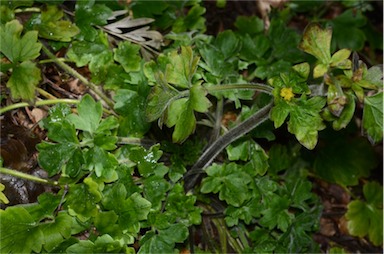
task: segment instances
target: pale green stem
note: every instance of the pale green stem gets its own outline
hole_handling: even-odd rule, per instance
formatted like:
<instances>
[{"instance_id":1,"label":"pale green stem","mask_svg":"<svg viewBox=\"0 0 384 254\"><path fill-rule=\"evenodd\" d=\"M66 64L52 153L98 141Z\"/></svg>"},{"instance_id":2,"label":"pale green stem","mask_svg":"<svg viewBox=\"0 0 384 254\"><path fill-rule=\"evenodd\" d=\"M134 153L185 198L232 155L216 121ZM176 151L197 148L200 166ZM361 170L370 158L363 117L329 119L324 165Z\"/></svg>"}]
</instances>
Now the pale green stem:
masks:
<instances>
[{"instance_id":1,"label":"pale green stem","mask_svg":"<svg viewBox=\"0 0 384 254\"><path fill-rule=\"evenodd\" d=\"M43 64L55 62L57 60L53 59L42 59L44 60L40 60L39 63L39 64ZM73 62L69 60L70 59L62 58L57 58L58 61L65 62Z\"/></svg>"},{"instance_id":2,"label":"pale green stem","mask_svg":"<svg viewBox=\"0 0 384 254\"><path fill-rule=\"evenodd\" d=\"M24 9L19 8L14 10L14 13L18 13L29 12L41 12L41 9L37 7L29 7L27 8L22 8Z\"/></svg>"},{"instance_id":3,"label":"pale green stem","mask_svg":"<svg viewBox=\"0 0 384 254\"><path fill-rule=\"evenodd\" d=\"M234 90L256 90L261 91L268 94L272 94L273 88L269 86L263 84L253 83L249 83L245 84L227 84L211 86L205 87L205 88L209 93L221 91Z\"/></svg>"},{"instance_id":4,"label":"pale green stem","mask_svg":"<svg viewBox=\"0 0 384 254\"><path fill-rule=\"evenodd\" d=\"M46 98L49 99L56 99L58 98L54 96L46 91L42 89L37 87L36 90L42 95Z\"/></svg>"},{"instance_id":5,"label":"pale green stem","mask_svg":"<svg viewBox=\"0 0 384 254\"><path fill-rule=\"evenodd\" d=\"M52 100L47 100L37 101L33 104L30 104L25 102L21 102L17 103L4 107L0 109L0 115L8 111L19 108L23 107L34 106L40 106L56 104L60 103L73 104L78 104L79 102L79 100L71 99L50 99Z\"/></svg>"},{"instance_id":6,"label":"pale green stem","mask_svg":"<svg viewBox=\"0 0 384 254\"><path fill-rule=\"evenodd\" d=\"M0 167L0 173L14 176L15 177L24 179L40 183L50 185L56 186L60 186L58 182L59 181L52 181L47 179L39 178L39 177L24 173L23 173L19 171L6 168L2 167Z\"/></svg>"},{"instance_id":7,"label":"pale green stem","mask_svg":"<svg viewBox=\"0 0 384 254\"><path fill-rule=\"evenodd\" d=\"M74 77L78 79L84 84L87 86L106 102L108 106L112 109L114 108L114 104L112 100L105 95L95 84L91 82L75 70L65 63L59 59L52 53L43 45L42 48L43 50L48 56L50 58L59 66L67 72Z\"/></svg>"}]
</instances>

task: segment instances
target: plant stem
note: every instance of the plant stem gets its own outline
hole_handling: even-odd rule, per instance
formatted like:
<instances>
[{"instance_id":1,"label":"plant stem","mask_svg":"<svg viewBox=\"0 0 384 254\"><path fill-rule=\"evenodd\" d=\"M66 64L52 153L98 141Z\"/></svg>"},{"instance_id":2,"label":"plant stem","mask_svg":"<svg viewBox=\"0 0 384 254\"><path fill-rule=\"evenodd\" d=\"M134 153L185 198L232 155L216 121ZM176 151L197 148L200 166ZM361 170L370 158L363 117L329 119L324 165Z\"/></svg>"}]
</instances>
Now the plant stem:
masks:
<instances>
[{"instance_id":1,"label":"plant stem","mask_svg":"<svg viewBox=\"0 0 384 254\"><path fill-rule=\"evenodd\" d=\"M56 99L58 98L54 96L46 91L42 89L37 87L36 90L42 95L46 98L49 99Z\"/></svg>"},{"instance_id":2,"label":"plant stem","mask_svg":"<svg viewBox=\"0 0 384 254\"><path fill-rule=\"evenodd\" d=\"M21 102L17 103L4 107L0 109L0 115L8 111L18 108L30 106L40 106L56 104L60 103L73 104L78 104L79 102L79 100L71 99L53 99L49 100L45 100L37 101L33 104L30 104L25 102Z\"/></svg>"},{"instance_id":3,"label":"plant stem","mask_svg":"<svg viewBox=\"0 0 384 254\"><path fill-rule=\"evenodd\" d=\"M269 86L263 84L255 83L248 83L246 84L227 84L211 86L205 87L205 88L209 93L221 91L232 90L258 90L268 94L272 94L273 88Z\"/></svg>"},{"instance_id":4,"label":"plant stem","mask_svg":"<svg viewBox=\"0 0 384 254\"><path fill-rule=\"evenodd\" d=\"M265 106L250 117L244 121L234 128L229 130L229 131L219 138L208 147L193 166L184 176L184 186L186 191L191 190L195 185L199 179L205 168L208 167L221 151L230 144L250 131L269 118L269 113L273 105L273 102L271 102Z\"/></svg>"},{"instance_id":5,"label":"plant stem","mask_svg":"<svg viewBox=\"0 0 384 254\"><path fill-rule=\"evenodd\" d=\"M74 77L78 79L84 84L90 88L93 91L101 98L105 101L108 106L112 109L114 108L114 104L112 100L105 95L96 85L89 81L83 76L75 70L58 58L52 53L43 44L42 48L43 50L48 56L50 58L59 66L67 72Z\"/></svg>"},{"instance_id":6,"label":"plant stem","mask_svg":"<svg viewBox=\"0 0 384 254\"><path fill-rule=\"evenodd\" d=\"M11 175L15 177L24 179L40 183L55 186L59 186L59 185L58 181L53 181L46 179L41 178L15 170L2 167L0 167L0 173Z\"/></svg>"}]
</instances>

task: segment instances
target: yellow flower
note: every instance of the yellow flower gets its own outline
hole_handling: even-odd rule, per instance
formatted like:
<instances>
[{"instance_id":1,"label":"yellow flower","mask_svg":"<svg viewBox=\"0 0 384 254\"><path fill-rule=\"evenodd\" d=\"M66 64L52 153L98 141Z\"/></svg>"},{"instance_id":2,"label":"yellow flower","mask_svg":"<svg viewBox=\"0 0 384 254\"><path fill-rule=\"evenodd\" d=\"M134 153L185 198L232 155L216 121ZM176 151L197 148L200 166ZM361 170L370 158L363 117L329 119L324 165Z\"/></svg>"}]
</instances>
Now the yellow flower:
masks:
<instances>
[{"instance_id":1,"label":"yellow flower","mask_svg":"<svg viewBox=\"0 0 384 254\"><path fill-rule=\"evenodd\" d=\"M282 88L280 92L280 96L284 98L286 101L290 101L294 96L294 93L292 92L292 88L288 87L290 88Z\"/></svg>"}]
</instances>

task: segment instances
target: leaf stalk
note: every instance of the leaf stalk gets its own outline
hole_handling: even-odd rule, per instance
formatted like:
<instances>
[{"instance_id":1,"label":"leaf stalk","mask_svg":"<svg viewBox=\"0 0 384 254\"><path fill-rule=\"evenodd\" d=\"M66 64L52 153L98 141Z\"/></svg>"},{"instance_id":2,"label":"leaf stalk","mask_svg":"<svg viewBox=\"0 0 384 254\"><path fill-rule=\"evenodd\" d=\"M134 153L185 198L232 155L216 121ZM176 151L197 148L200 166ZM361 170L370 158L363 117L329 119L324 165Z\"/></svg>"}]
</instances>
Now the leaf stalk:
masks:
<instances>
[{"instance_id":1,"label":"leaf stalk","mask_svg":"<svg viewBox=\"0 0 384 254\"><path fill-rule=\"evenodd\" d=\"M24 179L40 183L55 186L60 186L58 182L59 181L53 181L28 174L15 170L7 168L1 167L0 168L0 173L10 175L15 177Z\"/></svg>"}]
</instances>

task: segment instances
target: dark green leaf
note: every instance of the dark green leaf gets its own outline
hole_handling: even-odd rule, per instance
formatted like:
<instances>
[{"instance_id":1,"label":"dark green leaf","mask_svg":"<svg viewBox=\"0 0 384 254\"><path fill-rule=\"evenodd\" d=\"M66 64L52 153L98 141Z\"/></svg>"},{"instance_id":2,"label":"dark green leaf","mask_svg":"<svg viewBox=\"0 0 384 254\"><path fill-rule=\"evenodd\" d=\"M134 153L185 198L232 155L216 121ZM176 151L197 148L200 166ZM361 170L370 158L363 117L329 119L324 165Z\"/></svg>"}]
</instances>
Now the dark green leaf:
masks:
<instances>
[{"instance_id":1,"label":"dark green leaf","mask_svg":"<svg viewBox=\"0 0 384 254\"><path fill-rule=\"evenodd\" d=\"M207 168L206 170L208 177L204 178L202 183L201 190L202 193L215 193L219 192L219 196L220 200L224 200L229 204L237 207L241 205L245 200L249 199L251 195L249 191L248 185L251 181L251 177L247 174L241 171L237 164L231 163L231 164L219 166L220 165L215 164Z\"/></svg>"},{"instance_id":2,"label":"dark green leaf","mask_svg":"<svg viewBox=\"0 0 384 254\"><path fill-rule=\"evenodd\" d=\"M81 153L75 153L76 150L79 149L76 144L70 143L58 144L54 144L46 142L39 143L37 146L39 153L38 161L41 167L46 170L49 174L50 177L60 172L67 162L72 159L73 156L80 156Z\"/></svg>"},{"instance_id":3,"label":"dark green leaf","mask_svg":"<svg viewBox=\"0 0 384 254\"><path fill-rule=\"evenodd\" d=\"M251 17L245 16L238 16L234 24L237 29L242 33L245 34L249 34L251 35L263 32L264 30L264 24L263 20L256 16L249 16Z\"/></svg>"},{"instance_id":4,"label":"dark green leaf","mask_svg":"<svg viewBox=\"0 0 384 254\"><path fill-rule=\"evenodd\" d=\"M11 62L15 63L34 59L38 57L42 46L41 43L37 42L37 38L38 34L37 31L32 31L26 32L22 37L21 34L23 27L18 20L13 20L3 25L0 26L0 52L6 56Z\"/></svg>"},{"instance_id":5,"label":"dark green leaf","mask_svg":"<svg viewBox=\"0 0 384 254\"><path fill-rule=\"evenodd\" d=\"M322 149L318 151L314 166L315 171L319 176L332 182L334 182L344 186L357 185L360 177L367 177L372 169L376 167L377 163L377 160L370 144L365 139L355 139L351 141L346 141L344 136L329 142L329 144Z\"/></svg>"},{"instance_id":6,"label":"dark green leaf","mask_svg":"<svg viewBox=\"0 0 384 254\"><path fill-rule=\"evenodd\" d=\"M92 26L97 25L103 25L107 24L108 18L112 16L112 11L107 7L103 4L99 4L92 1L80 1L76 3L75 19L76 23L80 29L80 34L76 37L82 40L90 41L94 41L97 35L97 30Z\"/></svg>"},{"instance_id":7,"label":"dark green leaf","mask_svg":"<svg viewBox=\"0 0 384 254\"><path fill-rule=\"evenodd\" d=\"M383 94L382 92L373 96L367 97L364 100L363 123L363 127L372 143L376 143L383 139Z\"/></svg>"},{"instance_id":8,"label":"dark green leaf","mask_svg":"<svg viewBox=\"0 0 384 254\"><path fill-rule=\"evenodd\" d=\"M35 96L35 88L38 84L41 79L41 73L39 68L33 63L29 61L25 61L20 64L14 67L12 74L10 78L7 83L7 87L10 88L11 92L12 98L19 99L19 98L29 100L33 100Z\"/></svg>"},{"instance_id":9,"label":"dark green leaf","mask_svg":"<svg viewBox=\"0 0 384 254\"><path fill-rule=\"evenodd\" d=\"M147 132L150 127L150 125L145 118L145 114L154 109L158 110L159 106L151 108L150 103L155 103L155 101L149 98L147 99L152 101L146 105L146 99L134 91L126 89L118 89L114 98L116 102L114 107L117 113L123 116L120 123L121 124L120 131L121 135L123 133L127 136L136 136L141 137Z\"/></svg>"}]
</instances>

